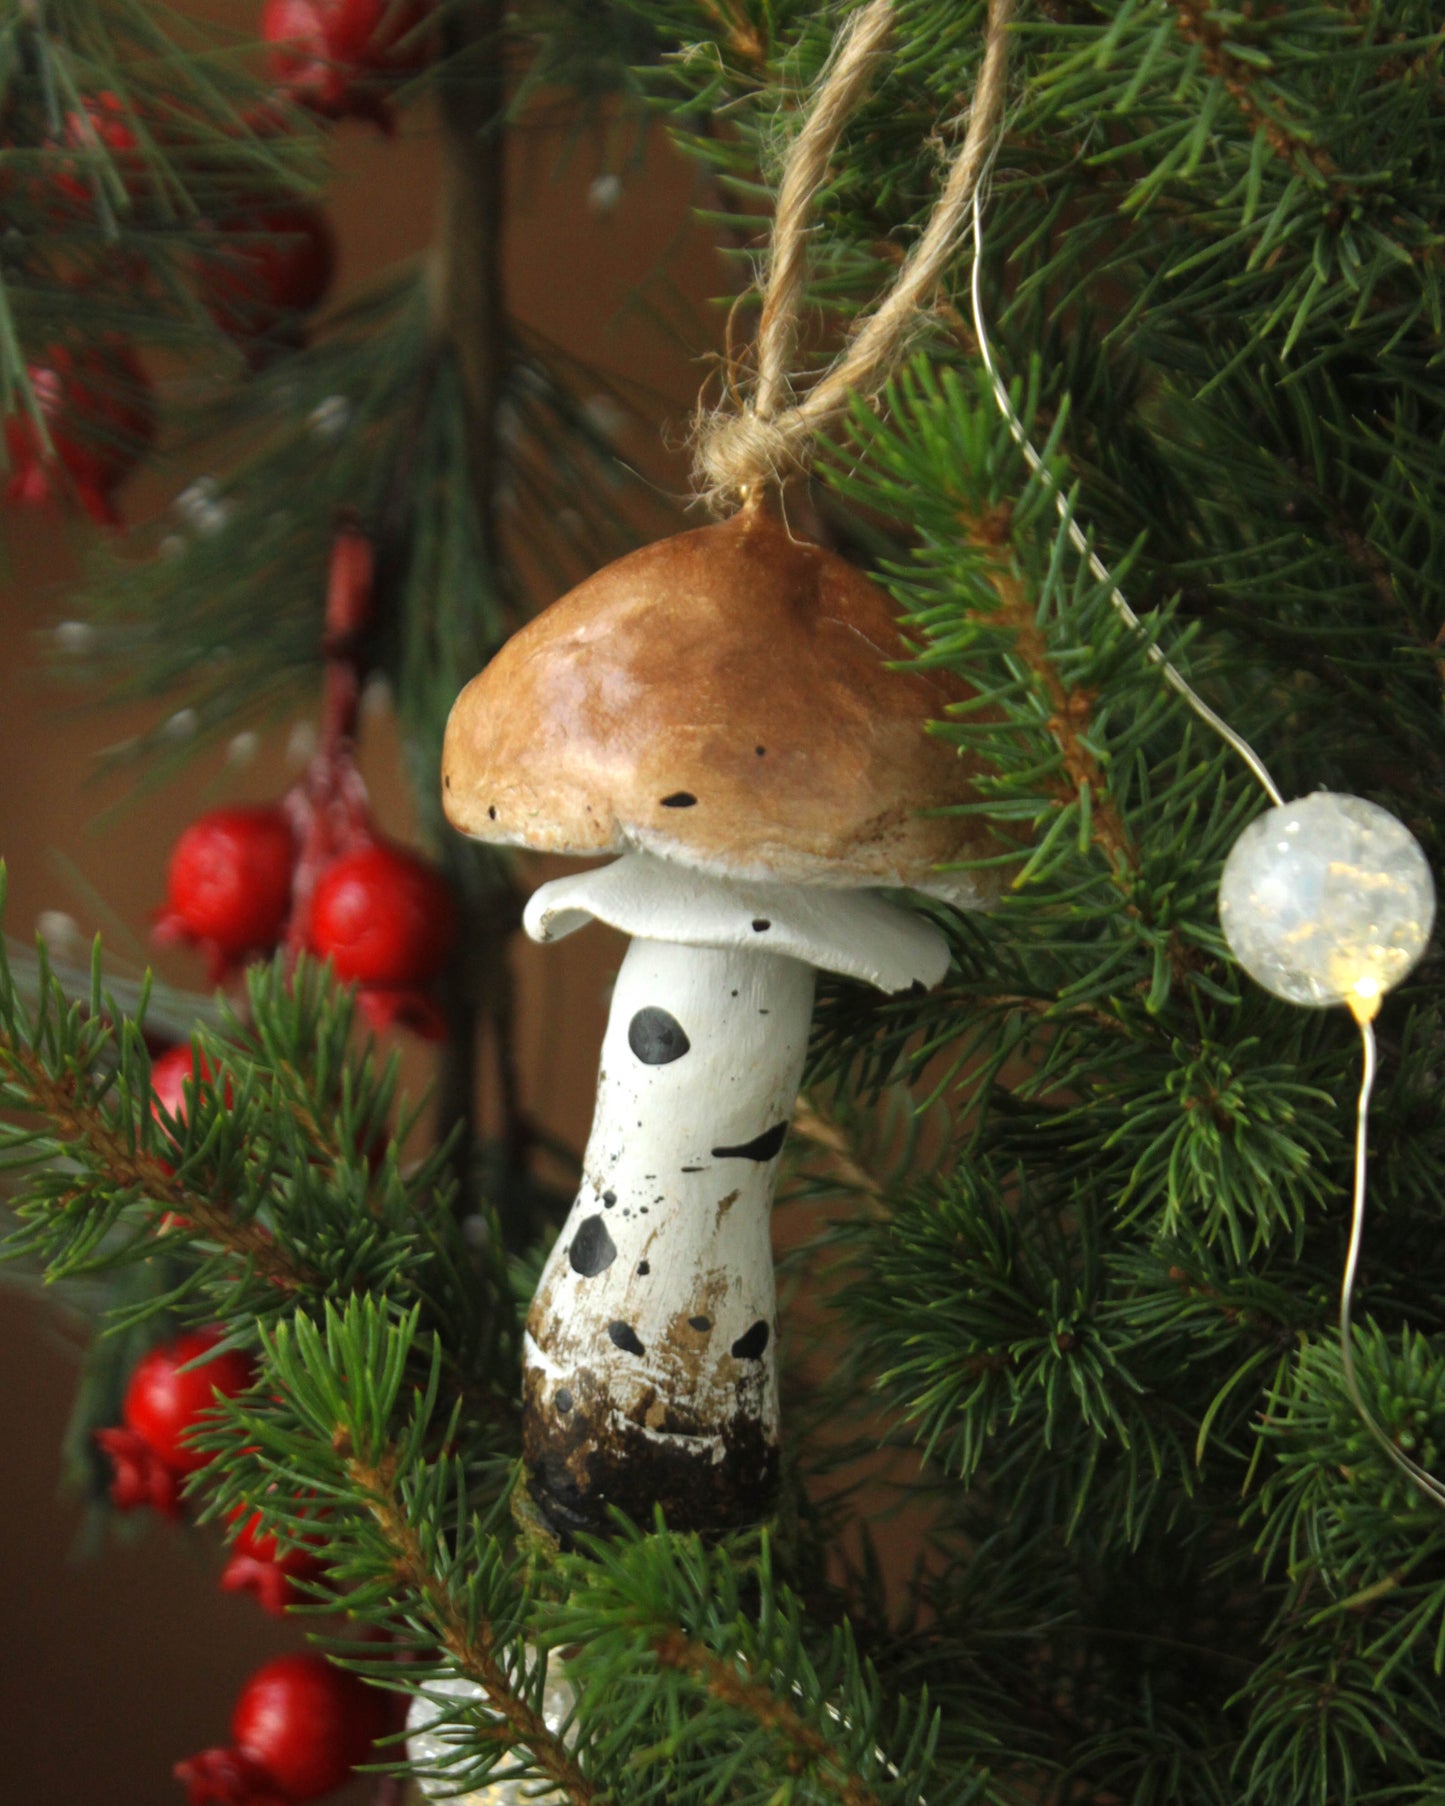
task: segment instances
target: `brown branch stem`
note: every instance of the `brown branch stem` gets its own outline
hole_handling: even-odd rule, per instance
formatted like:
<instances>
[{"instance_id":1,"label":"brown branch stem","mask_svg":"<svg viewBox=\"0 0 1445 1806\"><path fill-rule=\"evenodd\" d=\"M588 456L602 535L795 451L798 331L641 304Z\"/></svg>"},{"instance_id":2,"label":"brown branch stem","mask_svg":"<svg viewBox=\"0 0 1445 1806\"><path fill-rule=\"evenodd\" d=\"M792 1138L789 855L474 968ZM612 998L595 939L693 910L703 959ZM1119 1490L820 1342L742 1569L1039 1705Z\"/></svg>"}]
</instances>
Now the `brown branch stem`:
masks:
<instances>
[{"instance_id":1,"label":"brown branch stem","mask_svg":"<svg viewBox=\"0 0 1445 1806\"><path fill-rule=\"evenodd\" d=\"M878 1796L856 1777L842 1770L835 1741L809 1726L789 1702L779 1697L768 1685L753 1678L676 1629L654 1639L652 1646L660 1665L698 1678L715 1699L746 1713L788 1746L794 1759L802 1765L845 1806L878 1806Z\"/></svg>"},{"instance_id":2,"label":"brown branch stem","mask_svg":"<svg viewBox=\"0 0 1445 1806\"><path fill-rule=\"evenodd\" d=\"M1053 662L1045 636L1036 624L1034 608L1021 581L995 558L991 559L986 576L998 599L997 618L1013 630L1015 649L1041 686L1049 708L1048 729L1062 757L1063 770L1053 788L1060 804L1072 804L1087 784L1091 794L1091 837L1107 858L1117 878L1128 882L1139 869L1138 851L1108 792L1106 776L1084 736L1091 722L1091 699L1085 691L1068 688ZM990 548L1000 535L995 524L964 522L974 543Z\"/></svg>"},{"instance_id":3,"label":"brown branch stem","mask_svg":"<svg viewBox=\"0 0 1445 1806\"><path fill-rule=\"evenodd\" d=\"M1113 1034L1133 1039L1133 1032L1128 1024L1097 1006L1087 1004L1061 1005L1057 998L1018 993L979 992L965 988L943 985L933 995L942 1004L953 996L961 1008L993 1010L1018 1010L1055 1022L1086 1021Z\"/></svg>"},{"instance_id":4,"label":"brown branch stem","mask_svg":"<svg viewBox=\"0 0 1445 1806\"><path fill-rule=\"evenodd\" d=\"M1330 155L1321 147L1312 143L1300 130L1260 104L1251 90L1257 75L1253 65L1231 52L1222 25L1211 16L1211 9L1201 0L1174 0L1176 24L1182 35L1199 48L1206 70L1222 82L1249 130L1262 133L1275 155L1292 166L1304 159L1325 182L1336 201L1346 199L1352 191L1341 179Z\"/></svg>"},{"instance_id":5,"label":"brown branch stem","mask_svg":"<svg viewBox=\"0 0 1445 1806\"><path fill-rule=\"evenodd\" d=\"M234 1220L224 1194L204 1196L189 1189L162 1158L134 1145L79 1096L80 1076L53 1077L32 1050L0 1037L0 1063L17 1075L38 1113L48 1119L62 1140L85 1148L98 1157L117 1185L143 1191L162 1213L172 1213L253 1266L258 1273L283 1290L293 1292L314 1289L319 1281L285 1254L259 1223Z\"/></svg>"},{"instance_id":6,"label":"brown branch stem","mask_svg":"<svg viewBox=\"0 0 1445 1806\"><path fill-rule=\"evenodd\" d=\"M1013 630L1015 650L1039 684L1048 709L1047 728L1061 755L1062 768L1052 788L1060 807L1072 805L1088 787L1090 798L1089 827L1091 842L1103 852L1126 911L1137 918L1143 915L1135 894L1135 880L1140 869L1139 851L1109 792L1106 774L1086 738L1092 723L1092 695L1082 688L1070 687L1059 673L1025 587L1000 556L1008 542L1011 522L1005 509L983 521L964 516L962 523L971 541L989 556L985 575L999 602L995 617ZM1169 938L1169 964L1176 981L1188 980L1193 957L1172 931Z\"/></svg>"},{"instance_id":7,"label":"brown branch stem","mask_svg":"<svg viewBox=\"0 0 1445 1806\"><path fill-rule=\"evenodd\" d=\"M830 1174L846 1189L867 1196L881 1213L887 1214L886 1195L883 1185L862 1163L850 1137L840 1124L823 1114L805 1093L801 1093L797 1101L792 1125L795 1132L821 1150Z\"/></svg>"},{"instance_id":8,"label":"brown branch stem","mask_svg":"<svg viewBox=\"0 0 1445 1806\"><path fill-rule=\"evenodd\" d=\"M723 0L699 0L700 11L724 33L728 50L740 61L752 65L758 72L766 69L769 51L766 39L760 30L745 18L738 16L731 5Z\"/></svg>"}]
</instances>

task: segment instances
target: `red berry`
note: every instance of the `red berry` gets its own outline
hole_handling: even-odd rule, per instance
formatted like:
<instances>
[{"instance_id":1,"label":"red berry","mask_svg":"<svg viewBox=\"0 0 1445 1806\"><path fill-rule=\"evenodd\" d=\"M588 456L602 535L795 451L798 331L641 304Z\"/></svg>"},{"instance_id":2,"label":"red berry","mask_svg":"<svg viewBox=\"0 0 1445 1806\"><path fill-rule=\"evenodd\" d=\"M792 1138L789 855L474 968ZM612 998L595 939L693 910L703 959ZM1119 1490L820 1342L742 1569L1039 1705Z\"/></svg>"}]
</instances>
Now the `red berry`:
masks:
<instances>
[{"instance_id":1,"label":"red berry","mask_svg":"<svg viewBox=\"0 0 1445 1806\"><path fill-rule=\"evenodd\" d=\"M96 140L106 149L122 155L136 149L139 143L137 135L130 123L125 105L113 91L107 90L83 101L81 111L72 111L67 117L66 142L81 148Z\"/></svg>"},{"instance_id":2,"label":"red berry","mask_svg":"<svg viewBox=\"0 0 1445 1806\"><path fill-rule=\"evenodd\" d=\"M267 64L279 87L295 99L330 117L345 112L347 74L332 64L321 12L315 0L265 0L261 21L261 38L269 46Z\"/></svg>"},{"instance_id":3,"label":"red berry","mask_svg":"<svg viewBox=\"0 0 1445 1806\"><path fill-rule=\"evenodd\" d=\"M289 914L295 845L291 824L281 807L267 805L217 809L197 819L181 836L172 853L167 874L167 903L158 920L156 935L162 942L180 940L201 945L210 955L213 977L252 954L268 952L279 943Z\"/></svg>"},{"instance_id":4,"label":"red berry","mask_svg":"<svg viewBox=\"0 0 1445 1806\"><path fill-rule=\"evenodd\" d=\"M187 1043L171 1048L153 1061L151 1070L152 1116L162 1128L161 1108L173 1119L183 1123L187 1120L190 1106L196 1087L203 1082L214 1084L216 1074L208 1060ZM230 1104L232 1088L228 1079L224 1088L225 1101Z\"/></svg>"},{"instance_id":5,"label":"red berry","mask_svg":"<svg viewBox=\"0 0 1445 1806\"><path fill-rule=\"evenodd\" d=\"M188 1433L209 1416L217 1393L230 1398L246 1390L256 1377L252 1357L234 1348L187 1371L179 1371L217 1346L221 1336L214 1330L185 1333L173 1342L152 1348L140 1361L131 1376L121 1409L124 1422L162 1462L181 1475L196 1471L213 1459L211 1453L188 1446Z\"/></svg>"},{"instance_id":6,"label":"red berry","mask_svg":"<svg viewBox=\"0 0 1445 1806\"><path fill-rule=\"evenodd\" d=\"M316 0L333 58L340 63L376 72L403 72L424 67L434 48L424 27L432 11L431 0Z\"/></svg>"},{"instance_id":7,"label":"red berry","mask_svg":"<svg viewBox=\"0 0 1445 1806\"><path fill-rule=\"evenodd\" d=\"M299 102L330 118L369 117L390 129L384 93L389 80L425 64L434 49L423 27L432 10L431 0L266 0L262 16L262 36L270 47L268 62L278 85Z\"/></svg>"},{"instance_id":8,"label":"red berry","mask_svg":"<svg viewBox=\"0 0 1445 1806\"><path fill-rule=\"evenodd\" d=\"M188 1044L173 1047L153 1060L151 1071L151 1116L168 1140L174 1137L163 1118L162 1110L181 1125L186 1122L196 1086L203 1082L215 1084L215 1072L208 1061ZM168 1210L161 1216L158 1227L162 1231L189 1227L188 1220L182 1215ZM234 1094L228 1077L224 1084L224 1100L228 1107ZM163 1159L160 1164L167 1173L174 1173L175 1168Z\"/></svg>"},{"instance_id":9,"label":"red berry","mask_svg":"<svg viewBox=\"0 0 1445 1806\"><path fill-rule=\"evenodd\" d=\"M326 295L334 275L337 249L326 217L319 209L298 201L258 205L227 220L220 230L224 245L201 265L199 276L202 299L222 331L244 342L267 336L290 316L311 312Z\"/></svg>"},{"instance_id":10,"label":"red berry","mask_svg":"<svg viewBox=\"0 0 1445 1806\"><path fill-rule=\"evenodd\" d=\"M232 1543L232 1551L219 1579L222 1590L251 1592L266 1611L282 1616L287 1606L306 1595L296 1584L317 1579L323 1571L321 1563L303 1547L281 1549L275 1536L263 1531L261 1514L240 1506L229 1514L228 1523L244 1520Z\"/></svg>"},{"instance_id":11,"label":"red berry","mask_svg":"<svg viewBox=\"0 0 1445 1806\"><path fill-rule=\"evenodd\" d=\"M264 1770L242 1751L228 1748L211 1748L175 1766L173 1772L186 1786L189 1806L293 1806L292 1798L271 1787Z\"/></svg>"},{"instance_id":12,"label":"red berry","mask_svg":"<svg viewBox=\"0 0 1445 1806\"><path fill-rule=\"evenodd\" d=\"M66 118L65 143L68 148L93 157L103 150L119 172L127 192L134 196L142 173L141 159L137 154L140 143L124 104L115 93L107 90L84 100L81 109L71 111ZM94 204L95 193L91 178L72 158L54 179L54 188L69 201L85 207Z\"/></svg>"},{"instance_id":13,"label":"red berry","mask_svg":"<svg viewBox=\"0 0 1445 1806\"><path fill-rule=\"evenodd\" d=\"M182 1336L176 1342L151 1349L133 1371L122 1406L124 1425L95 1431L95 1441L114 1464L110 1498L119 1510L149 1506L172 1518L180 1516L180 1483L185 1474L207 1463L209 1454L183 1447L179 1438L203 1416L216 1390L231 1396L250 1385L254 1369L248 1357L232 1351L190 1374L175 1371L217 1344L218 1334L208 1331Z\"/></svg>"},{"instance_id":14,"label":"red berry","mask_svg":"<svg viewBox=\"0 0 1445 1806\"><path fill-rule=\"evenodd\" d=\"M46 504L58 489L72 493L93 517L104 524L119 524L112 495L145 452L156 432L153 390L133 351L123 341L111 341L77 349L54 344L27 371L51 443L48 453L36 422L27 414L12 414L5 422L5 440L11 466L5 497L34 507Z\"/></svg>"},{"instance_id":15,"label":"red berry","mask_svg":"<svg viewBox=\"0 0 1445 1806\"><path fill-rule=\"evenodd\" d=\"M261 1806L274 1800L299 1803L316 1799L342 1785L357 1764L372 1758L375 1739L391 1728L392 1712L384 1695L315 1653L282 1656L262 1666L249 1677L238 1698L232 1721L232 1748L206 1751L177 1767L175 1773L188 1787L191 1806L220 1801L223 1806Z\"/></svg>"},{"instance_id":16,"label":"red berry","mask_svg":"<svg viewBox=\"0 0 1445 1806\"><path fill-rule=\"evenodd\" d=\"M456 912L450 888L435 868L397 844L380 841L364 845L332 862L322 874L311 899L308 940L313 951L332 960L339 978L376 986L411 986L425 984L437 976L447 960L456 931Z\"/></svg>"}]
</instances>

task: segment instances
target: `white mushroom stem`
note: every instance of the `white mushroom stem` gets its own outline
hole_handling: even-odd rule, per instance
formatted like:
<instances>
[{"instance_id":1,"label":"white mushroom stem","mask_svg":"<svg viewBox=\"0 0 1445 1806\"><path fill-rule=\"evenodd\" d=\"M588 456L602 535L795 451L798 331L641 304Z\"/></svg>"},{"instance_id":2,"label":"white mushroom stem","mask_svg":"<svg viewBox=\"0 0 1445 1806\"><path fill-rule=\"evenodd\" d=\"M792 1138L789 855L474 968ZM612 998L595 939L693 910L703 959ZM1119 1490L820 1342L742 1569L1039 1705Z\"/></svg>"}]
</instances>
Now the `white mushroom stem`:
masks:
<instances>
[{"instance_id":1,"label":"white mushroom stem","mask_svg":"<svg viewBox=\"0 0 1445 1806\"><path fill-rule=\"evenodd\" d=\"M544 1270L528 1319L524 1356L525 1440L534 1501L557 1532L606 1529L609 1505L645 1522L660 1503L674 1527L716 1528L755 1520L767 1512L777 1475L776 1310L769 1221L775 1178L806 1052L816 965L887 975L889 988L940 976L943 939L928 925L863 893L797 891L711 878L636 854L607 869L545 887L528 906L527 927L539 938L554 938L596 916L636 934L617 979L602 1055L597 1105L579 1195Z\"/></svg>"}]
</instances>

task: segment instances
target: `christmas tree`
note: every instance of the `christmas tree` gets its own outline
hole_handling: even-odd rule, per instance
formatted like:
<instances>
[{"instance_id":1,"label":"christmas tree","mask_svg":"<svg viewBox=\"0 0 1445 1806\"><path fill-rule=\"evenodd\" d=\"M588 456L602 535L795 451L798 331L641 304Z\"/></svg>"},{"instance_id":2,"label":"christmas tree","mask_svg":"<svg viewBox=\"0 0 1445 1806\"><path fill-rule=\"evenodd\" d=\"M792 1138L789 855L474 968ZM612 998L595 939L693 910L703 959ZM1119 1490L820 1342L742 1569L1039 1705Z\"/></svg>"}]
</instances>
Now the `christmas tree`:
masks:
<instances>
[{"instance_id":1,"label":"christmas tree","mask_svg":"<svg viewBox=\"0 0 1445 1806\"><path fill-rule=\"evenodd\" d=\"M296 1650L238 1685L232 1742L179 1761L192 1801L300 1802L374 1765L380 1796L601 1801L1333 1805L1444 1800L1445 1322L1432 1269L1445 1176L1439 957L1315 985L1250 956L1260 889L1220 920L1221 869L1266 800L1337 791L1387 810L1438 865L1445 756L1441 345L1444 33L1424 0L1230 8L1167 0L819 5L816 0L279 0L226 30L132 0L50 0L6 12L0 342L10 500L99 522L67 662L155 716L127 757L195 795L158 931L207 955L220 998L9 942L0 985L0 1101L15 1275L45 1274L96 1331L68 1445L90 1496L229 1538L225 1581L296 1617ZM693 170L726 322L696 422L699 503L686 520L618 454L622 402L509 310L502 282L505 172L545 117L577 157L662 132ZM597 918L636 937L618 979L589 1147L558 1147L517 1085L512 972L523 921L543 941ZM316 319L333 258L321 197L346 134L439 134L432 248ZM289 790L201 799L197 756L319 697L316 750ZM1396 870L1343 874L1305 811L1295 841L1322 887L1276 965L1378 920ZM390 687L423 855L382 830L356 763L373 682ZM127 483L157 438L199 447L213 478L117 536ZM554 871L515 847L624 856L527 899ZM437 1048L431 1112L404 1101L398 1050ZM1356 1164L1362 1033L1373 1024L1380 1070ZM623 216L630 192L606 157L589 171ZM649 298L660 359L676 329Z\"/></svg>"}]
</instances>

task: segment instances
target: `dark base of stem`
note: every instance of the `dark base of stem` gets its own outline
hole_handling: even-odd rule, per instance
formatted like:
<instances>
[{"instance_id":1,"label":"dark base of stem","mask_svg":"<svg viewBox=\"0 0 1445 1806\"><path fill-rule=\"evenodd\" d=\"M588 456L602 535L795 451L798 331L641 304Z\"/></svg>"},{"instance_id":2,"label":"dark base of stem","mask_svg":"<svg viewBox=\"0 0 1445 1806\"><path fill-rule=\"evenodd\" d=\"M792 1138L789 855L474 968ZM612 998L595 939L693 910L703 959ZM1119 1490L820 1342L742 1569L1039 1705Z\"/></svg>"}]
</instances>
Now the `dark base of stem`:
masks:
<instances>
[{"instance_id":1,"label":"dark base of stem","mask_svg":"<svg viewBox=\"0 0 1445 1806\"><path fill-rule=\"evenodd\" d=\"M665 1442L641 1427L620 1421L599 1397L591 1407L581 1395L586 1385L574 1383L572 1405L560 1413L550 1388L534 1370L525 1378L524 1451L532 1512L565 1549L580 1535L607 1535L616 1529L616 1511L640 1526L651 1527L659 1508L670 1530L717 1534L759 1523L771 1516L777 1497L780 1466L778 1445L766 1436L756 1416L743 1410L689 1447L689 1438L673 1430ZM722 1440L722 1460L713 1459L718 1440Z\"/></svg>"}]
</instances>

